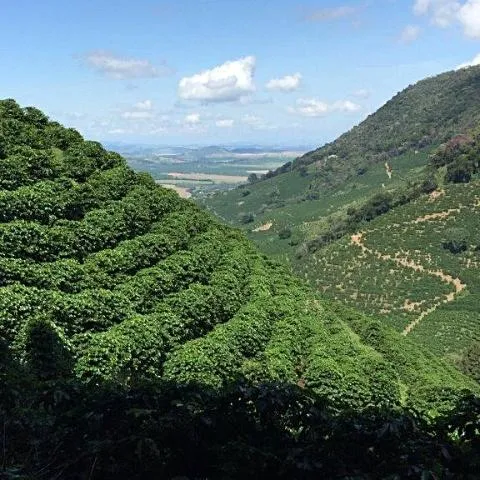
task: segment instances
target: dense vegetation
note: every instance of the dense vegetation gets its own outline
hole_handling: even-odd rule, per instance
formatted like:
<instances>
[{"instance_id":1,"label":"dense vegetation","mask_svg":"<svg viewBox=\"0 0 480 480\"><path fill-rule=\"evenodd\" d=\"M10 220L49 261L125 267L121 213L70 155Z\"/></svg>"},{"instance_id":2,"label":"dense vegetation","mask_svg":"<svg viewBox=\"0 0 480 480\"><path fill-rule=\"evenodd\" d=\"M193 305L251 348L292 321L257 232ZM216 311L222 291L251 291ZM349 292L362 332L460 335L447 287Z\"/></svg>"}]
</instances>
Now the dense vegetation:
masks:
<instances>
[{"instance_id":1,"label":"dense vegetation","mask_svg":"<svg viewBox=\"0 0 480 480\"><path fill-rule=\"evenodd\" d=\"M205 199L203 205L233 225L239 225L239 218L250 215L254 222L241 226L263 251L290 264L297 273L311 282L322 294L384 319L386 323L428 347L436 354L445 357L477 379L471 365L478 365L479 316L478 305L478 255L480 251L478 233L478 195L480 164L480 126L479 111L480 67L472 67L426 79L398 94L362 123L333 142L300 158L247 187Z\"/></svg>"},{"instance_id":2,"label":"dense vegetation","mask_svg":"<svg viewBox=\"0 0 480 480\"><path fill-rule=\"evenodd\" d=\"M376 478L376 473L415 476L428 471L453 475L465 470L473 475L478 461L476 416L478 385L460 372L373 319L321 300L302 282L258 252L240 231L227 227L171 191L158 187L148 175L134 173L120 156L51 121L35 108L20 108L13 100L0 101L0 365L1 475L6 478L154 478L187 474L193 477L238 478L263 472L286 478L315 476ZM362 447L352 454L345 439L352 438Z\"/></svg>"},{"instance_id":3,"label":"dense vegetation","mask_svg":"<svg viewBox=\"0 0 480 480\"><path fill-rule=\"evenodd\" d=\"M321 162L321 168L314 183L321 187L331 187L339 185L349 178L364 174L370 165L383 162L413 150L419 150L445 142L455 135L469 130L480 123L479 105L480 91L480 68L474 67L445 73L419 82L398 93L382 107L363 122L331 143L324 146L299 158L290 165L281 166L273 175L282 173L290 169L297 170L316 162Z\"/></svg>"},{"instance_id":4,"label":"dense vegetation","mask_svg":"<svg viewBox=\"0 0 480 480\"><path fill-rule=\"evenodd\" d=\"M359 219L365 219L416 198L419 192L433 190L437 184L429 167L429 154L439 146L453 137L460 138L480 124L479 106L480 90L480 66L442 74L419 82L399 93L377 111L360 124L334 141L283 166L250 185L230 192L218 194L201 200L202 204L222 218L235 225L242 226L242 219L256 220L253 229L259 225L272 223L271 233L277 234L286 227L291 228L293 240L286 242L281 238L268 237L268 241L261 234L251 236L265 252L285 258L293 256L297 245L308 244L316 248L338 238L356 227ZM448 168L447 181L465 181L477 167L465 158L460 163ZM458 147L468 149L468 142L460 141L450 144L446 143L447 155ZM439 158L436 167L449 160ZM252 225L246 224L244 228L251 229Z\"/></svg>"}]
</instances>

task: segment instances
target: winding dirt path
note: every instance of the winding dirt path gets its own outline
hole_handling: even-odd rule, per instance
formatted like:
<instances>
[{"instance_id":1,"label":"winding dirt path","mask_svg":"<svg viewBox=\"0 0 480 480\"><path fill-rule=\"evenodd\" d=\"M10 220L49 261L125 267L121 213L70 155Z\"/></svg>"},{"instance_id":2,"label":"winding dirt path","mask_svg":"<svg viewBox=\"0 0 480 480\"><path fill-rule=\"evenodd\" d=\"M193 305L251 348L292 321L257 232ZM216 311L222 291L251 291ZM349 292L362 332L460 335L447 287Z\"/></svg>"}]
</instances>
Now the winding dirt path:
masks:
<instances>
[{"instance_id":1,"label":"winding dirt path","mask_svg":"<svg viewBox=\"0 0 480 480\"><path fill-rule=\"evenodd\" d=\"M270 230L270 229L273 225L273 223L272 222L268 222L252 230L252 232L262 232Z\"/></svg>"},{"instance_id":2,"label":"winding dirt path","mask_svg":"<svg viewBox=\"0 0 480 480\"><path fill-rule=\"evenodd\" d=\"M452 302L458 294L464 290L467 286L458 278L456 278L440 270L431 270L426 268L422 265L412 260L405 257L393 256L370 248L365 245L365 232L360 232L351 236L351 244L360 248L363 253L369 254L374 256L378 259L384 261L393 261L399 266L413 269L418 272L423 272L429 275L437 277L442 281L452 286L454 290L450 293L446 294L430 308L420 313L420 315L404 328L402 334L407 335L428 315L435 311L441 304ZM445 218L455 212L460 211L457 209L452 209L448 211L424 216L412 221L411 223L417 223L434 219Z\"/></svg>"}]
</instances>

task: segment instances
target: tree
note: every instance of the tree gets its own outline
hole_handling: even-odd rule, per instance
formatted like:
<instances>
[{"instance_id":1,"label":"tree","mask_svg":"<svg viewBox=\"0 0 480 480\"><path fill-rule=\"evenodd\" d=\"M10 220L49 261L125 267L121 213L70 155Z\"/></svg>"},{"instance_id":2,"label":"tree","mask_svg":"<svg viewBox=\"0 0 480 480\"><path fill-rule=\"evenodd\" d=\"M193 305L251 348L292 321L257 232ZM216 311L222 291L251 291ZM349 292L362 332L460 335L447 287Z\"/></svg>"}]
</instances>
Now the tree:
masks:
<instances>
[{"instance_id":1,"label":"tree","mask_svg":"<svg viewBox=\"0 0 480 480\"><path fill-rule=\"evenodd\" d=\"M287 227L285 227L280 231L278 235L280 239L287 239L291 237L292 233L291 229Z\"/></svg>"},{"instance_id":2,"label":"tree","mask_svg":"<svg viewBox=\"0 0 480 480\"><path fill-rule=\"evenodd\" d=\"M51 321L43 317L37 317L30 320L25 327L23 342L24 342L24 359L29 369L38 378L44 380L52 380L57 379L69 374L71 370L72 360L71 351L67 341L59 328Z\"/></svg>"},{"instance_id":3,"label":"tree","mask_svg":"<svg viewBox=\"0 0 480 480\"><path fill-rule=\"evenodd\" d=\"M258 181L258 177L256 173L251 173L248 177L248 181L251 185L252 184Z\"/></svg>"},{"instance_id":4,"label":"tree","mask_svg":"<svg viewBox=\"0 0 480 480\"><path fill-rule=\"evenodd\" d=\"M254 221L255 217L253 213L246 213L240 215L240 223L245 224L251 223Z\"/></svg>"},{"instance_id":5,"label":"tree","mask_svg":"<svg viewBox=\"0 0 480 480\"><path fill-rule=\"evenodd\" d=\"M468 237L468 233L465 229L461 228L450 228L445 233L445 237L442 243L443 248L450 251L451 253L456 254L460 253L467 250L468 245L467 241Z\"/></svg>"}]
</instances>

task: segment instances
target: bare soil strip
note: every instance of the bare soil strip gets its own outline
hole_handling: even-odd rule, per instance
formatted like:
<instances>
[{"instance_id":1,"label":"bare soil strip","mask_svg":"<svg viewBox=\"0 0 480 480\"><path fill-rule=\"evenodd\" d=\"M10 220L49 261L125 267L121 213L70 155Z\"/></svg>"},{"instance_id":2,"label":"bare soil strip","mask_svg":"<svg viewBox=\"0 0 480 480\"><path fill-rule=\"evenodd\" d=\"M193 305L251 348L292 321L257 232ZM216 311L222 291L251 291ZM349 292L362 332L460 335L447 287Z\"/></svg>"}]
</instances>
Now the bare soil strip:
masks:
<instances>
[{"instance_id":1,"label":"bare soil strip","mask_svg":"<svg viewBox=\"0 0 480 480\"><path fill-rule=\"evenodd\" d=\"M261 232L270 230L270 229L273 225L273 223L271 222L269 222L256 228L251 231L254 232Z\"/></svg>"},{"instance_id":2,"label":"bare soil strip","mask_svg":"<svg viewBox=\"0 0 480 480\"><path fill-rule=\"evenodd\" d=\"M455 278L448 274L440 270L433 270L427 269L422 265L417 263L412 260L405 257L394 256L387 254L368 248L365 244L364 232L360 232L351 236L351 244L359 247L364 254L369 254L374 256L378 259L384 261L393 261L399 266L413 269L418 272L423 272L429 275L437 277L442 281L451 285L455 289L451 293L444 295L442 299L437 302L431 307L424 311L403 330L402 334L407 335L428 315L433 312L444 303L452 302L458 294L464 290L466 286L459 278ZM445 212L439 212L443 215L434 214L414 220L413 223L419 223L419 221L427 221L431 219L445 218ZM412 308L408 298L404 304L410 306L407 308ZM452 209L452 212L447 214L448 215L459 209Z\"/></svg>"}]
</instances>

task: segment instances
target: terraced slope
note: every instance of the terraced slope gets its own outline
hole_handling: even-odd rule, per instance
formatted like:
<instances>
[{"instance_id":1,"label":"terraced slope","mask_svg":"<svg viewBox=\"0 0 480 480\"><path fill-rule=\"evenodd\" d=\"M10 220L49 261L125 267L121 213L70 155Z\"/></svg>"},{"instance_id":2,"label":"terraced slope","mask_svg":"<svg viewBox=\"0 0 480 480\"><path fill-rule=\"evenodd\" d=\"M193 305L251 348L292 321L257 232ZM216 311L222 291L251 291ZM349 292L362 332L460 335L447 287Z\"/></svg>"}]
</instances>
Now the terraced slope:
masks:
<instances>
[{"instance_id":1,"label":"terraced slope","mask_svg":"<svg viewBox=\"0 0 480 480\"><path fill-rule=\"evenodd\" d=\"M385 333L377 346L363 340L333 307L324 304L306 285L257 252L253 245L238 231L222 225L190 202L180 199L174 192L158 187L149 176L132 172L119 155L104 150L99 143L84 141L75 131L63 129L34 109L23 109L9 100L0 103L0 334L14 359L40 378L72 377L90 385L115 384L127 387L158 380L185 384L196 383L218 389L242 378L255 383L277 381L310 389L325 399L332 410L352 409L360 410L369 406L413 405L432 415L452 406L463 389L477 390L476 384L394 333ZM416 381L407 362L396 363L393 347L398 342L419 361Z\"/></svg>"},{"instance_id":2,"label":"terraced slope","mask_svg":"<svg viewBox=\"0 0 480 480\"><path fill-rule=\"evenodd\" d=\"M478 234L480 226L480 182L473 181L467 184L453 184L378 218L364 226L362 230L315 253L311 261L299 263L298 267L306 277L312 280L324 294L378 316L402 333L427 346L435 353L446 356L458 361L473 343L480 340L480 313L478 307L480 303L480 254L478 248L480 241ZM459 250L450 251L452 241L461 242Z\"/></svg>"}]
</instances>

